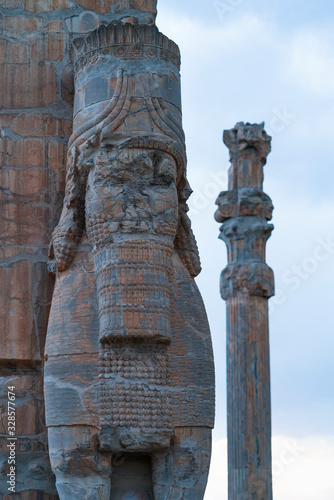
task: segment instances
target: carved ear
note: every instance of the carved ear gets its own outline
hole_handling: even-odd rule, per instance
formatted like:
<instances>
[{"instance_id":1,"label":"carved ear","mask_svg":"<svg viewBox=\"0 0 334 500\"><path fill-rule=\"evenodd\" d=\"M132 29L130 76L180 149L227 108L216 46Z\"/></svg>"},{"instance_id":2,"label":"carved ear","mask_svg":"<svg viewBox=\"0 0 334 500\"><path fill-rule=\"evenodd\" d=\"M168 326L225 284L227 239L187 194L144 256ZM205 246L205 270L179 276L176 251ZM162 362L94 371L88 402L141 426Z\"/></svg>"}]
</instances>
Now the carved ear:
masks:
<instances>
[{"instance_id":1,"label":"carved ear","mask_svg":"<svg viewBox=\"0 0 334 500\"><path fill-rule=\"evenodd\" d=\"M189 210L186 202L190 196L192 192L190 185L187 179L184 176L182 185L179 184L178 192L179 202L179 215L178 228L174 243L176 249L184 265L192 277L196 277L201 271L201 266L197 244L191 226L191 222L187 214L188 210Z\"/></svg>"},{"instance_id":2,"label":"carved ear","mask_svg":"<svg viewBox=\"0 0 334 500\"><path fill-rule=\"evenodd\" d=\"M101 129L97 128L92 136L79 147L77 163L79 169L84 171L89 170L94 166L94 160L96 152L98 149L101 142L101 136L102 132Z\"/></svg>"}]
</instances>

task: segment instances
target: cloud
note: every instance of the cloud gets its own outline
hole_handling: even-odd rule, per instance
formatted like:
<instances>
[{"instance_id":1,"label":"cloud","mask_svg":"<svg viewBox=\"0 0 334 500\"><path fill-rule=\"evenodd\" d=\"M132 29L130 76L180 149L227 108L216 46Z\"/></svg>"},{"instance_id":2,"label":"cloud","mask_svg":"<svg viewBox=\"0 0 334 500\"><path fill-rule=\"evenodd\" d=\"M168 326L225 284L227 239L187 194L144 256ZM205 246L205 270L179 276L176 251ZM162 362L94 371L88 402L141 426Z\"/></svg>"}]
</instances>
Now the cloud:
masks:
<instances>
[{"instance_id":1,"label":"cloud","mask_svg":"<svg viewBox=\"0 0 334 500\"><path fill-rule=\"evenodd\" d=\"M327 438L321 437L310 437L299 440L281 437L274 437L273 442L273 470L276 471L274 477L274 496L276 500L298 500L303 499L332 500L334 497L334 478L333 474L334 464L334 439L329 435Z\"/></svg>"},{"instance_id":2,"label":"cloud","mask_svg":"<svg viewBox=\"0 0 334 500\"><path fill-rule=\"evenodd\" d=\"M227 439L221 439L223 440L213 441L212 452L211 464L209 478L204 500L227 500Z\"/></svg>"},{"instance_id":3,"label":"cloud","mask_svg":"<svg viewBox=\"0 0 334 500\"><path fill-rule=\"evenodd\" d=\"M261 41L267 43L269 39L268 36L270 32L264 21L254 14L249 14L231 18L229 22L213 25L205 23L198 19L192 18L189 16L177 16L169 10L160 13L158 22L160 30L179 44L182 51L183 60L187 65L187 61L184 52L189 53L194 57L199 51L200 55L205 54L206 57L216 57L218 53L221 56L235 52L243 48L247 42L251 39L252 43Z\"/></svg>"},{"instance_id":4,"label":"cloud","mask_svg":"<svg viewBox=\"0 0 334 500\"><path fill-rule=\"evenodd\" d=\"M303 31L295 35L292 41L291 50L290 64L288 76L293 78L300 88L313 92L323 99L325 97L333 97L334 79L334 38L332 32L328 33L323 31L307 29L307 31Z\"/></svg>"},{"instance_id":5,"label":"cloud","mask_svg":"<svg viewBox=\"0 0 334 500\"><path fill-rule=\"evenodd\" d=\"M309 437L297 440L289 437L274 436L272 441L273 447L273 487L275 500L333 500L334 496L334 440L333 436L323 437ZM227 440L223 439L218 441L214 441L210 474L205 496L205 500L227 500Z\"/></svg>"}]
</instances>

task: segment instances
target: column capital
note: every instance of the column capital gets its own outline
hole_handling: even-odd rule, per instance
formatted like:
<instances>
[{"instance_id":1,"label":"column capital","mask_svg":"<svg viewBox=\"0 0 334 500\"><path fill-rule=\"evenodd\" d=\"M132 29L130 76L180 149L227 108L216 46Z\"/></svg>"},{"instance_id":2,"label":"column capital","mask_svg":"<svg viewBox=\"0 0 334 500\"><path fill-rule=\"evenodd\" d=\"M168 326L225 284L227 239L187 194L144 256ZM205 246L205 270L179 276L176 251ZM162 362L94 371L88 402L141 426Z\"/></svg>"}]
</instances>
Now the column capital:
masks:
<instances>
[{"instance_id":1,"label":"column capital","mask_svg":"<svg viewBox=\"0 0 334 500\"><path fill-rule=\"evenodd\" d=\"M239 122L232 129L224 131L223 140L230 152L231 167L229 173L229 191L235 188L248 187L253 187L262 189L263 179L263 167L266 163L267 157L271 150L271 137L264 131L264 123L258 124L254 124Z\"/></svg>"},{"instance_id":2,"label":"column capital","mask_svg":"<svg viewBox=\"0 0 334 500\"><path fill-rule=\"evenodd\" d=\"M270 197L263 192L263 167L267 160L267 156L271 150L271 137L264 131L264 123L254 124L239 122L230 130L225 130L223 136L224 143L229 148L231 162L228 191L221 192L216 201L218 208L215 214L216 221L224 223L220 229L220 238L226 243L228 254L228 267L222 272L221 281L221 290L222 296L225 300L240 295L257 296L268 298L274 295L274 280L272 271L265 262L266 250L266 243L275 227L267 222L272 219L273 205Z\"/></svg>"}]
</instances>

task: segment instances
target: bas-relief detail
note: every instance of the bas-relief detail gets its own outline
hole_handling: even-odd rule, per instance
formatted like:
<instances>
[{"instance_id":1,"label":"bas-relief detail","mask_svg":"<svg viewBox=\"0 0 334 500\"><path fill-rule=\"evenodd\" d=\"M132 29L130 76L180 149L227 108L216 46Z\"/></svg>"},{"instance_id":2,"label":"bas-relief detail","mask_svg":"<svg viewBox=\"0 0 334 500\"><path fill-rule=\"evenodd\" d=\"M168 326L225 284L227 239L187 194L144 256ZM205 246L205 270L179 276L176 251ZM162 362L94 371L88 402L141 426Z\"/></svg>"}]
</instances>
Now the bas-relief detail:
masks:
<instances>
[{"instance_id":1,"label":"bas-relief detail","mask_svg":"<svg viewBox=\"0 0 334 500\"><path fill-rule=\"evenodd\" d=\"M52 237L49 267L57 276L47 339L45 377L46 418L49 431L51 463L57 479L57 487L61 500L73 498L124 498L116 495L134 494L136 498L176 499L203 499L208 472L214 411L214 380L211 338L203 304L193 279L201 271L198 251L188 215L187 200L192 192L186 179L186 157L179 96L180 86L177 62L161 55L168 52L178 56L178 46L159 33L156 26L113 25L99 29L85 39L75 42L73 51L77 100L73 133L69 143L67 182L62 215ZM139 496L139 486L121 484L112 471L110 457L125 457L124 467L136 474L136 457L145 455L152 458L150 496ZM92 90L92 80L98 89L95 102L86 94ZM148 46L133 53L139 39ZM178 469L180 462L187 473L180 476ZM80 445L81 457L73 443L86 443ZM122 51L116 42L126 44L126 51ZM87 467L89 480L81 480ZM59 314L69 319L60 324ZM66 402L60 415L61 400ZM82 310L89 305L90 313ZM146 51L151 51L148 63Z\"/></svg>"},{"instance_id":2,"label":"bas-relief detail","mask_svg":"<svg viewBox=\"0 0 334 500\"><path fill-rule=\"evenodd\" d=\"M159 58L166 62L171 62L180 71L180 54L178 46L172 41L165 36L154 26L138 25L135 31L131 28L132 24L120 24L114 23L106 26L102 25L98 31L93 32L85 39L74 40L72 48L72 57L75 57L75 69L78 74L86 68L97 62L98 59L108 56L123 60L149 60L153 58ZM97 35L99 38L97 42Z\"/></svg>"}]
</instances>

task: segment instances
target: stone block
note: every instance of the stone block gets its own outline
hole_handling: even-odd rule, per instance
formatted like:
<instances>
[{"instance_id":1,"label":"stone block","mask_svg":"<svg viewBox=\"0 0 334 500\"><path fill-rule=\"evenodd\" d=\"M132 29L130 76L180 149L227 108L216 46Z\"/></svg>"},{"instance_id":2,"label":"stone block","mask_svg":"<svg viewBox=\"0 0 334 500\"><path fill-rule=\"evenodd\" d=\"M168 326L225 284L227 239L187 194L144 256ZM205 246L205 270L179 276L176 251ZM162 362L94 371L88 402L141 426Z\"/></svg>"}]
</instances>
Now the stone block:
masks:
<instances>
[{"instance_id":1,"label":"stone block","mask_svg":"<svg viewBox=\"0 0 334 500\"><path fill-rule=\"evenodd\" d=\"M47 167L52 170L57 171L65 171L67 151L67 144L58 141L50 140L47 144Z\"/></svg>"},{"instance_id":2,"label":"stone block","mask_svg":"<svg viewBox=\"0 0 334 500\"><path fill-rule=\"evenodd\" d=\"M23 167L44 167L44 142L42 138L38 138L34 139L7 139L6 143L7 149L7 155L6 166Z\"/></svg>"},{"instance_id":3,"label":"stone block","mask_svg":"<svg viewBox=\"0 0 334 500\"><path fill-rule=\"evenodd\" d=\"M156 10L157 0L117 0L113 3L115 3L115 12L118 12L123 10L134 9L141 11L146 12L156 13Z\"/></svg>"},{"instance_id":4,"label":"stone block","mask_svg":"<svg viewBox=\"0 0 334 500\"><path fill-rule=\"evenodd\" d=\"M5 54L7 43L8 43L6 39L0 38L0 64L3 64L5 60Z\"/></svg>"},{"instance_id":5,"label":"stone block","mask_svg":"<svg viewBox=\"0 0 334 500\"><path fill-rule=\"evenodd\" d=\"M20 260L9 266L0 269L0 294L2 309L0 318L1 328L0 347L1 359L10 360L17 360L33 362L41 359L41 351L44 345L44 339L48 317L48 304L51 293L51 278L48 277L45 263Z\"/></svg>"},{"instance_id":6,"label":"stone block","mask_svg":"<svg viewBox=\"0 0 334 500\"><path fill-rule=\"evenodd\" d=\"M3 107L13 109L22 108L41 107L48 106L57 102L58 97L57 78L56 67L54 63L40 62L41 63L21 64L11 64L0 68L0 103Z\"/></svg>"},{"instance_id":7,"label":"stone block","mask_svg":"<svg viewBox=\"0 0 334 500\"><path fill-rule=\"evenodd\" d=\"M157 0L132 0L130 3L130 7L134 9L136 9L149 12L154 13L156 12Z\"/></svg>"},{"instance_id":8,"label":"stone block","mask_svg":"<svg viewBox=\"0 0 334 500\"><path fill-rule=\"evenodd\" d=\"M0 432L7 433L7 405L8 397L6 388L10 386L14 386L16 419L16 436L32 436L40 434L46 431L43 413L43 406L44 404L42 396L43 386L43 380L41 374L35 370L18 370L11 376L3 376L0 378L2 386L0 397L0 404L3 408L0 418ZM5 375L5 370L2 370L3 375Z\"/></svg>"},{"instance_id":9,"label":"stone block","mask_svg":"<svg viewBox=\"0 0 334 500\"><path fill-rule=\"evenodd\" d=\"M9 184L8 188L13 196L18 196L26 202L38 201L42 201L42 195L48 188L48 172L45 170L31 168L22 170L14 169L8 169L9 180Z\"/></svg>"},{"instance_id":10,"label":"stone block","mask_svg":"<svg viewBox=\"0 0 334 500\"><path fill-rule=\"evenodd\" d=\"M3 0L3 8L8 9L12 9L17 8L22 6L22 0Z\"/></svg>"},{"instance_id":11,"label":"stone block","mask_svg":"<svg viewBox=\"0 0 334 500\"><path fill-rule=\"evenodd\" d=\"M3 263L4 261L13 260L18 258L23 255L22 254L22 248L19 246L13 246L7 247L3 245L0 248L0 262ZM36 252L36 248L26 247L24 251L26 257L29 255L34 255Z\"/></svg>"},{"instance_id":12,"label":"stone block","mask_svg":"<svg viewBox=\"0 0 334 500\"><path fill-rule=\"evenodd\" d=\"M106 13L110 12L112 6L115 4L116 0L75 0L77 5L86 9L95 11L99 13Z\"/></svg>"},{"instance_id":13,"label":"stone block","mask_svg":"<svg viewBox=\"0 0 334 500\"><path fill-rule=\"evenodd\" d=\"M70 33L75 33L79 34L88 33L98 28L102 21L94 13L86 12L81 15L67 17L65 20L65 24L67 29Z\"/></svg>"},{"instance_id":14,"label":"stone block","mask_svg":"<svg viewBox=\"0 0 334 500\"><path fill-rule=\"evenodd\" d=\"M55 135L57 130L57 120L49 115L44 115L40 113L35 113L29 114L25 113L17 116L12 125L11 128L13 132L22 136L36 136Z\"/></svg>"},{"instance_id":15,"label":"stone block","mask_svg":"<svg viewBox=\"0 0 334 500\"><path fill-rule=\"evenodd\" d=\"M21 203L17 202L8 202L4 207L2 213L3 220L1 222L3 229L3 241L9 245L30 245L47 246L49 242L49 233L46 229L49 218L49 207L41 206L32 206L28 203Z\"/></svg>"},{"instance_id":16,"label":"stone block","mask_svg":"<svg viewBox=\"0 0 334 500\"><path fill-rule=\"evenodd\" d=\"M43 19L30 17L25 17L17 15L18 16L6 16L4 20L4 29L8 31L21 31L19 30L38 32L42 28L43 24Z\"/></svg>"},{"instance_id":17,"label":"stone block","mask_svg":"<svg viewBox=\"0 0 334 500\"><path fill-rule=\"evenodd\" d=\"M45 366L45 379L44 377L46 400L46 417L48 426L69 425L79 425L84 424L98 426L99 422L98 412L96 412L98 401L97 385L96 382L98 375L98 353L90 353L88 354L83 352L82 354L66 356L52 356L47 359Z\"/></svg>"},{"instance_id":18,"label":"stone block","mask_svg":"<svg viewBox=\"0 0 334 500\"><path fill-rule=\"evenodd\" d=\"M49 32L62 32L63 30L63 25L62 21L58 19L55 19L51 21L46 25L46 31Z\"/></svg>"},{"instance_id":19,"label":"stone block","mask_svg":"<svg viewBox=\"0 0 334 500\"><path fill-rule=\"evenodd\" d=\"M17 114L15 113L10 113L6 114L0 114L0 128L2 129L7 127L11 127L13 120L16 118ZM0 142L3 143L3 139L0 139ZM5 135L4 133L3 135ZM1 150L1 146L0 148Z\"/></svg>"},{"instance_id":20,"label":"stone block","mask_svg":"<svg viewBox=\"0 0 334 500\"><path fill-rule=\"evenodd\" d=\"M25 11L37 13L42 12L49 12L53 10L68 9L72 7L70 0L23 0L24 6Z\"/></svg>"},{"instance_id":21,"label":"stone block","mask_svg":"<svg viewBox=\"0 0 334 500\"><path fill-rule=\"evenodd\" d=\"M108 81L107 78L96 77L90 81L88 85L85 89L84 97L85 99L85 105L86 107L93 103L105 100L108 97L109 99L112 97L113 91L108 89ZM111 92L111 96L108 96L108 91Z\"/></svg>"},{"instance_id":22,"label":"stone block","mask_svg":"<svg viewBox=\"0 0 334 500\"><path fill-rule=\"evenodd\" d=\"M76 4L86 9L91 10L95 10L96 2L97 4L96 0L76 0ZM114 4L115 2L115 0L111 1L113 2L107 2L110 4ZM102 3L108 3L99 1L100 5Z\"/></svg>"},{"instance_id":23,"label":"stone block","mask_svg":"<svg viewBox=\"0 0 334 500\"><path fill-rule=\"evenodd\" d=\"M4 124L8 124L13 132L22 136L28 136L30 137L39 136L43 137L52 136L66 139L70 137L72 130L72 120L63 118L59 119L49 114L37 113L23 113L19 115L6 115L6 120L0 115L0 125Z\"/></svg>"},{"instance_id":24,"label":"stone block","mask_svg":"<svg viewBox=\"0 0 334 500\"><path fill-rule=\"evenodd\" d=\"M1 168L0 171L0 187L2 191L8 190L9 186L9 176L8 169Z\"/></svg>"},{"instance_id":25,"label":"stone block","mask_svg":"<svg viewBox=\"0 0 334 500\"><path fill-rule=\"evenodd\" d=\"M66 36L61 34L54 34L47 37L40 38L32 45L31 54L32 60L41 61L59 61L63 60L65 56Z\"/></svg>"},{"instance_id":26,"label":"stone block","mask_svg":"<svg viewBox=\"0 0 334 500\"><path fill-rule=\"evenodd\" d=\"M18 42L12 43L14 42L8 42L7 45L7 54L6 59L7 63L18 63L16 64L25 63L29 63L30 55L30 50L29 45L22 43Z\"/></svg>"}]
</instances>

